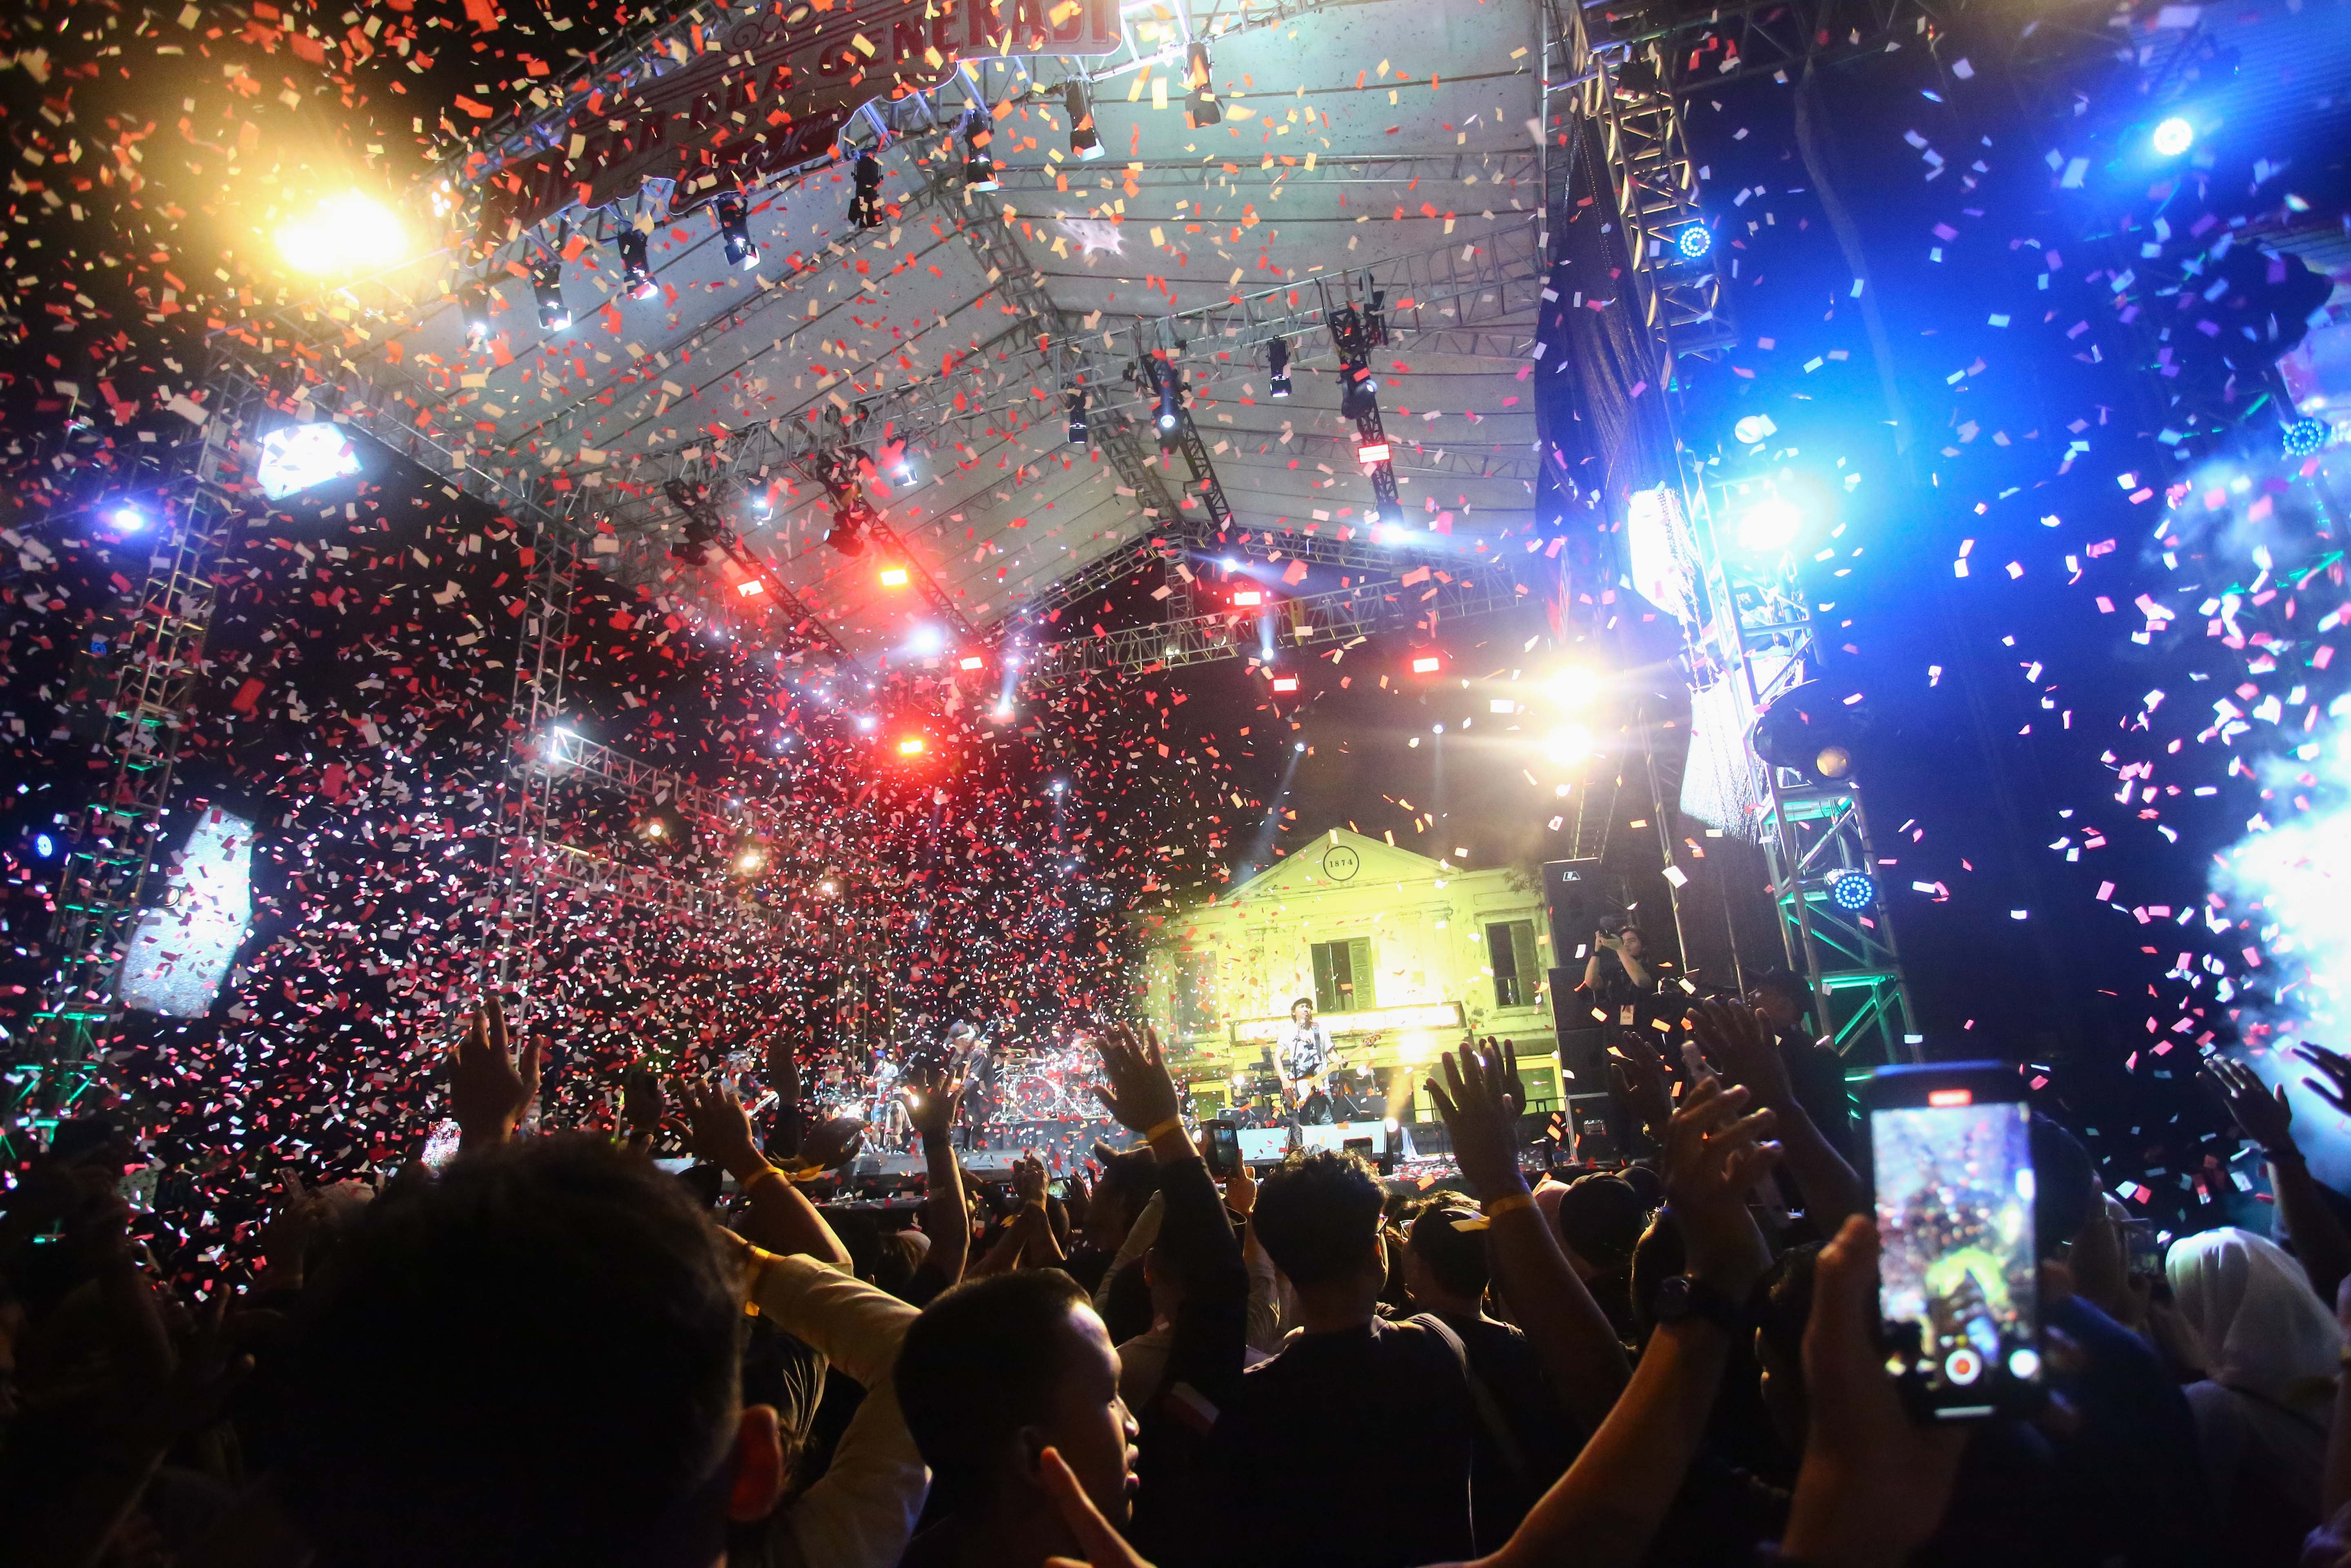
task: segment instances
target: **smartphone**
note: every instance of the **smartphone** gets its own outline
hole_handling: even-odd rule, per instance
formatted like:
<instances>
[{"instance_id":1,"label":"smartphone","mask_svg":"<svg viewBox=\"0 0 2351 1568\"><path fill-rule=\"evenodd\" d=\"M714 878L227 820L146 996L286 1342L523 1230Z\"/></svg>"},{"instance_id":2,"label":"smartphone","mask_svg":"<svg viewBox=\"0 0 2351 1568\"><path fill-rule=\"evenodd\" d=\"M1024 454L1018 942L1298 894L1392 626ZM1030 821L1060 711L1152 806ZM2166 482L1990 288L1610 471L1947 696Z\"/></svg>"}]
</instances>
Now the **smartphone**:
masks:
<instances>
[{"instance_id":1,"label":"smartphone","mask_svg":"<svg viewBox=\"0 0 2351 1568\"><path fill-rule=\"evenodd\" d=\"M1925 1420L1959 1421L2031 1412L2043 1395L2030 1113L2020 1075L1998 1061L1895 1065L1874 1072L1864 1093L1873 1156L1875 1212L1881 1241L1879 1308L1888 1360L1916 1416Z\"/></svg>"},{"instance_id":2,"label":"smartphone","mask_svg":"<svg viewBox=\"0 0 2351 1568\"><path fill-rule=\"evenodd\" d=\"M1219 1179L1228 1176L1242 1167L1238 1124L1231 1120L1218 1119L1206 1123L1202 1129L1205 1135L1204 1160L1210 1175Z\"/></svg>"}]
</instances>

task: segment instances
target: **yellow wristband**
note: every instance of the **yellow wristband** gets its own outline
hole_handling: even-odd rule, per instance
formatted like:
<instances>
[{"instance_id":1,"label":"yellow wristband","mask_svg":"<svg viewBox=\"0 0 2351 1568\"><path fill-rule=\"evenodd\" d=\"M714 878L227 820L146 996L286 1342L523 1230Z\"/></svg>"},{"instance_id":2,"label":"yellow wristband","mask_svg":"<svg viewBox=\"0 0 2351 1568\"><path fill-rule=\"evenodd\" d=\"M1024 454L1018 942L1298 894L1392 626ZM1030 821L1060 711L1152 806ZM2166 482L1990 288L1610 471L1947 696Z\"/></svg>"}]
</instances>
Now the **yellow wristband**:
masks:
<instances>
[{"instance_id":1,"label":"yellow wristband","mask_svg":"<svg viewBox=\"0 0 2351 1568\"><path fill-rule=\"evenodd\" d=\"M1170 1134L1182 1131L1183 1125L1180 1116L1171 1117L1147 1129L1144 1134L1147 1143L1155 1143L1158 1139Z\"/></svg>"},{"instance_id":2,"label":"yellow wristband","mask_svg":"<svg viewBox=\"0 0 2351 1568\"><path fill-rule=\"evenodd\" d=\"M1512 1211L1533 1207L1533 1199L1529 1193L1523 1191L1506 1195L1486 1202L1481 1206L1482 1211L1489 1220Z\"/></svg>"},{"instance_id":3,"label":"yellow wristband","mask_svg":"<svg viewBox=\"0 0 2351 1568\"><path fill-rule=\"evenodd\" d=\"M785 1173L770 1164L747 1180L738 1183L738 1191L747 1194L754 1186L770 1177L789 1181Z\"/></svg>"}]
</instances>

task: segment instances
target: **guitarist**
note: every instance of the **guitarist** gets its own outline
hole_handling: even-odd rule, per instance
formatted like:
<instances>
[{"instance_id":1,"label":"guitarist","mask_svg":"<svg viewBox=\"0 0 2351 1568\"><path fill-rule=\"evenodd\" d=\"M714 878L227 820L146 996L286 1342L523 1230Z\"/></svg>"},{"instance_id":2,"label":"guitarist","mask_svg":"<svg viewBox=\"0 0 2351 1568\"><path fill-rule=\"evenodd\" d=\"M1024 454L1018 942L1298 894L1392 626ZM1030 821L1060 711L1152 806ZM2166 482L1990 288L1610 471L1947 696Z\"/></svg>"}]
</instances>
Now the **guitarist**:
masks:
<instances>
[{"instance_id":1,"label":"guitarist","mask_svg":"<svg viewBox=\"0 0 2351 1568\"><path fill-rule=\"evenodd\" d=\"M1290 1024L1282 1030L1277 1042L1276 1060L1293 1125L1330 1124L1334 1118L1325 1082L1333 1048L1328 1026L1315 1019L1312 999L1301 997L1292 1003Z\"/></svg>"}]
</instances>

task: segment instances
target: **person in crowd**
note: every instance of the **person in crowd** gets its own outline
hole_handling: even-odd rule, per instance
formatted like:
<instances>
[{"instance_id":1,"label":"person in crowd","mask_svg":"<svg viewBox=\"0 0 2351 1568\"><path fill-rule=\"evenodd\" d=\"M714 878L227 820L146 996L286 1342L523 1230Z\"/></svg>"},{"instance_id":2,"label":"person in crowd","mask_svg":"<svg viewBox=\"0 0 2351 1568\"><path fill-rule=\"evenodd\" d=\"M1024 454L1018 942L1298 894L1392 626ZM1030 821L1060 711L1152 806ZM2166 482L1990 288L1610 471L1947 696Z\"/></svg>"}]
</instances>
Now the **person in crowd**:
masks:
<instances>
[{"instance_id":1,"label":"person in crowd","mask_svg":"<svg viewBox=\"0 0 2351 1568\"><path fill-rule=\"evenodd\" d=\"M1569 1261L1611 1323L1620 1341L1633 1339L1630 1285L1633 1251L1648 1220L1649 1211L1629 1182L1616 1175L1596 1172L1583 1176L1562 1188L1556 1205L1556 1222Z\"/></svg>"},{"instance_id":2,"label":"person in crowd","mask_svg":"<svg viewBox=\"0 0 2351 1568\"><path fill-rule=\"evenodd\" d=\"M1857 1158L1851 1101L1844 1080L1845 1061L1807 1026L1813 996L1804 978L1783 967L1773 967L1760 977L1750 989L1746 1004L1761 1016L1778 1052L1793 1099L1801 1104L1823 1140L1849 1164Z\"/></svg>"},{"instance_id":3,"label":"person in crowd","mask_svg":"<svg viewBox=\"0 0 2351 1568\"><path fill-rule=\"evenodd\" d=\"M1604 927L1594 933L1582 981L1577 988L1580 1006L1600 1011L1604 1029L1634 1022L1632 1009L1658 991L1659 978L1646 960L1646 940L1638 926L1628 922L1613 931Z\"/></svg>"},{"instance_id":4,"label":"person in crowd","mask_svg":"<svg viewBox=\"0 0 2351 1568\"><path fill-rule=\"evenodd\" d=\"M2292 1562L2303 1538L2322 1519L2322 1478L2345 1341L2335 1317L2311 1291L2301 1266L2267 1239L2232 1227L2181 1238L2165 1257L2166 1272L2181 1315L2201 1351L2204 1376L2187 1389L2199 1443L2225 1539L2247 1563Z\"/></svg>"}]
</instances>

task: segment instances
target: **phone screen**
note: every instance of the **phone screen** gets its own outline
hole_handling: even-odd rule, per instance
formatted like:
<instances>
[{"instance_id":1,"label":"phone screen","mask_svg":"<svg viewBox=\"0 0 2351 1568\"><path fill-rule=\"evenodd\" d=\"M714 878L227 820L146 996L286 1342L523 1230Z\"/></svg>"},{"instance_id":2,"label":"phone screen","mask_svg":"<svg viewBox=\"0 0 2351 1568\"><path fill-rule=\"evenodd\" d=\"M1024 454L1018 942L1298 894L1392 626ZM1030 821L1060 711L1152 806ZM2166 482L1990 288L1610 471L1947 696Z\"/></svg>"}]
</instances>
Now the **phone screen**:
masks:
<instances>
[{"instance_id":1,"label":"phone screen","mask_svg":"<svg viewBox=\"0 0 2351 1568\"><path fill-rule=\"evenodd\" d=\"M1217 1120L1206 1124L1207 1145L1203 1160L1211 1174L1219 1177L1228 1176L1240 1168L1242 1161L1238 1125L1229 1121Z\"/></svg>"},{"instance_id":2,"label":"phone screen","mask_svg":"<svg viewBox=\"0 0 2351 1568\"><path fill-rule=\"evenodd\" d=\"M1876 1106L1871 1113L1876 1218L1881 1240L1880 1309L1889 1346L1889 1365L1936 1418L1962 1419L2018 1408L2041 1380L2029 1108L2018 1100L1980 1099L1970 1088L1928 1088L1926 1105Z\"/></svg>"}]
</instances>

